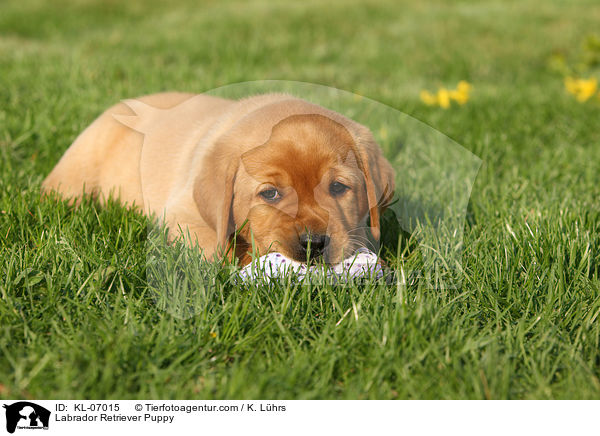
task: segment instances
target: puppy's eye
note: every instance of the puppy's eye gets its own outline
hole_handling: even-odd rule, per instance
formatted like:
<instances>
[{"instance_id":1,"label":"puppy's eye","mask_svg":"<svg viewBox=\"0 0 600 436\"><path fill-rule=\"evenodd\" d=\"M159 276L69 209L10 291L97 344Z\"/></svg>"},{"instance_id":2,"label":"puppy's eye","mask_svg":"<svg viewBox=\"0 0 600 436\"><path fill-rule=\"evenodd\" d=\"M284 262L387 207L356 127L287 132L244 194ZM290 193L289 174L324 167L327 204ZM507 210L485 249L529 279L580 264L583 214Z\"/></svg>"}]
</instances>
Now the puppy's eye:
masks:
<instances>
[{"instance_id":1,"label":"puppy's eye","mask_svg":"<svg viewBox=\"0 0 600 436\"><path fill-rule=\"evenodd\" d=\"M329 187L329 191L332 196L339 196L343 194L350 189L349 187L341 183L336 181L336 182L331 183Z\"/></svg>"},{"instance_id":2,"label":"puppy's eye","mask_svg":"<svg viewBox=\"0 0 600 436\"><path fill-rule=\"evenodd\" d=\"M273 188L269 188L260 192L259 195L265 200L269 202L276 202L280 200L281 199L281 195L277 189Z\"/></svg>"}]
</instances>

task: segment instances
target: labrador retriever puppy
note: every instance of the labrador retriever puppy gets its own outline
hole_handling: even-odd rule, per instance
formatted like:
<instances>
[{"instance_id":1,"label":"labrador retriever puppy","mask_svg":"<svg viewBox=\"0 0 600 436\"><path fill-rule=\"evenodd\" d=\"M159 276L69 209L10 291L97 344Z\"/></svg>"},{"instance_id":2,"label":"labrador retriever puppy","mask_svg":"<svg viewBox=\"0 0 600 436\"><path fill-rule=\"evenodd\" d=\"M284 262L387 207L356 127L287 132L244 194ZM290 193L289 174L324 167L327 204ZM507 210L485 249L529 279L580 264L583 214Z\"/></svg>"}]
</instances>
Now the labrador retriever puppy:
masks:
<instances>
[{"instance_id":1,"label":"labrador retriever puppy","mask_svg":"<svg viewBox=\"0 0 600 436\"><path fill-rule=\"evenodd\" d=\"M200 248L206 258L213 259L228 255L237 257L244 265L251 260L251 251L260 255L275 251L304 263L310 257L319 257L329 264L337 263L367 243L367 227L376 240L380 236L379 213L390 201L394 188L394 172L367 128L333 111L286 94L265 94L236 101L209 96L178 93L161 93L123 102L107 110L76 139L43 183L44 192L55 191L76 203L85 193L104 201L111 196L163 221L167 225L171 239L188 235L187 242Z\"/></svg>"}]
</instances>

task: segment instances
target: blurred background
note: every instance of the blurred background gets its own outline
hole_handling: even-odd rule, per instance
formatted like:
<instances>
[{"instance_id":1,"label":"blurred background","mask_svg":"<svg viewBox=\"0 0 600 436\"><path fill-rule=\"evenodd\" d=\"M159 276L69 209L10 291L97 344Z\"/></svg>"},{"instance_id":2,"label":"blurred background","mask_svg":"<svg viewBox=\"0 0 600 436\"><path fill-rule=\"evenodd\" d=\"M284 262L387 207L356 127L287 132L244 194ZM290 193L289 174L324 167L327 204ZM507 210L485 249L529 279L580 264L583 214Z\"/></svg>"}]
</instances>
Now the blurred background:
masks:
<instances>
[{"instance_id":1,"label":"blurred background","mask_svg":"<svg viewBox=\"0 0 600 436\"><path fill-rule=\"evenodd\" d=\"M583 158L577 163L586 166L587 143L598 141L598 131L590 132L591 124L597 120L600 105L589 102L581 104L565 90L564 77L584 61L586 40L599 33L600 5L595 1L414 1L316 1L292 2L264 1L163 1L63 0L2 0L0 19L0 120L11 163L26 157L43 160L34 166L46 173L77 133L105 108L118 100L165 90L200 92L239 81L278 79L304 81L336 87L375 99L423 120L467 147L498 171L512 171L516 166L528 172L543 158L550 162L567 152ZM440 87L453 88L462 79L473 86L468 103L446 110L425 105L419 95L424 89L434 93ZM30 135L17 148L13 138ZM508 169L504 164L506 158L511 159Z\"/></svg>"}]
</instances>

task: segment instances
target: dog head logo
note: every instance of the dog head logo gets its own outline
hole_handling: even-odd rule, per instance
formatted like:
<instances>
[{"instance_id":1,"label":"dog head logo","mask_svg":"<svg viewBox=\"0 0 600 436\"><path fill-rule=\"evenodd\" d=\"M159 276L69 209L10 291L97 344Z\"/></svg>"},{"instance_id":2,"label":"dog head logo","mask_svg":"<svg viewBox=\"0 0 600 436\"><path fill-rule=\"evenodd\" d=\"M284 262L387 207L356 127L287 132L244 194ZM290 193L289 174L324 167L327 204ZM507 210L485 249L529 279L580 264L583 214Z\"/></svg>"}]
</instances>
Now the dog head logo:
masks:
<instances>
[{"instance_id":1,"label":"dog head logo","mask_svg":"<svg viewBox=\"0 0 600 436\"><path fill-rule=\"evenodd\" d=\"M6 428L9 433L14 433L17 428L22 429L48 429L51 412L43 407L31 402L19 402L9 405L2 405L6 410Z\"/></svg>"}]
</instances>

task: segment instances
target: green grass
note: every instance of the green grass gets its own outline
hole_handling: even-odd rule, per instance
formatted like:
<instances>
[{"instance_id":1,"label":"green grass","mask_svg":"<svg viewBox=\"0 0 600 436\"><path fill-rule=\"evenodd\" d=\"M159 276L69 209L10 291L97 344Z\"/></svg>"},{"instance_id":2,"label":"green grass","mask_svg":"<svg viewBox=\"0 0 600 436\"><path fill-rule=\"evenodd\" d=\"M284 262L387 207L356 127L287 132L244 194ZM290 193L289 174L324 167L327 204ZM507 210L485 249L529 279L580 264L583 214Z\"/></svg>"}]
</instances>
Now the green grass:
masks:
<instances>
[{"instance_id":1,"label":"green grass","mask_svg":"<svg viewBox=\"0 0 600 436\"><path fill-rule=\"evenodd\" d=\"M558 51L573 60L587 34L599 31L600 9L596 1L424 2L205 2L155 2L4 0L0 8L0 398L411 398L600 398L600 102L579 103L565 92L561 77L548 67L548 58ZM39 184L80 131L104 109L120 99L166 90L202 92L231 83L263 79L283 79L318 83L358 93L412 115L454 139L484 160L472 190L464 236L462 283L458 289L432 290L418 282L389 286L373 283L360 287L236 286L222 279L196 307L195 316L182 320L159 308L148 286L146 266L147 219L114 203L102 208L87 201L74 210L58 200L40 201ZM472 99L464 106L445 110L422 105L419 90L454 85L463 78L474 84ZM419 261L400 256L396 267Z\"/></svg>"}]
</instances>

